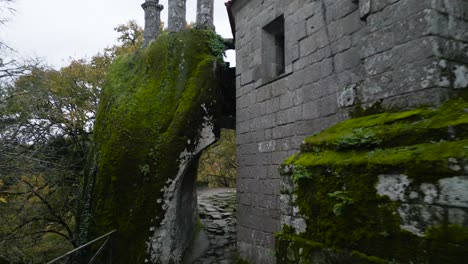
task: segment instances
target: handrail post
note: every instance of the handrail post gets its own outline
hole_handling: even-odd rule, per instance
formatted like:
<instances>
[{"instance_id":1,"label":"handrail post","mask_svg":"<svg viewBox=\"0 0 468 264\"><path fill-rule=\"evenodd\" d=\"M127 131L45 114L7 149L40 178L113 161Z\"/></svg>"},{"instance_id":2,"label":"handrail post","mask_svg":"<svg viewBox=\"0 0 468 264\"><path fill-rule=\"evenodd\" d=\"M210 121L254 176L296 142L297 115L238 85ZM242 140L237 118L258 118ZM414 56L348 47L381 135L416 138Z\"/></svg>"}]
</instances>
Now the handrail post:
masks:
<instances>
[{"instance_id":1,"label":"handrail post","mask_svg":"<svg viewBox=\"0 0 468 264\"><path fill-rule=\"evenodd\" d=\"M112 256L113 242L114 232L110 237L109 245L108 249L109 249L108 251L107 264L112 264Z\"/></svg>"},{"instance_id":2,"label":"handrail post","mask_svg":"<svg viewBox=\"0 0 468 264\"><path fill-rule=\"evenodd\" d=\"M72 255L94 243L107 237L107 239L103 244L102 246L105 246L105 243L109 241L112 237L112 235L118 230L114 230L97 238L89 242L74 249L63 255L48 262L47 264L51 264L56 263L56 262L65 258L66 258L66 263L70 263L70 261L72 257ZM97 255L101 252L96 252L98 253L95 255ZM100 251L103 249L101 247Z\"/></svg>"}]
</instances>

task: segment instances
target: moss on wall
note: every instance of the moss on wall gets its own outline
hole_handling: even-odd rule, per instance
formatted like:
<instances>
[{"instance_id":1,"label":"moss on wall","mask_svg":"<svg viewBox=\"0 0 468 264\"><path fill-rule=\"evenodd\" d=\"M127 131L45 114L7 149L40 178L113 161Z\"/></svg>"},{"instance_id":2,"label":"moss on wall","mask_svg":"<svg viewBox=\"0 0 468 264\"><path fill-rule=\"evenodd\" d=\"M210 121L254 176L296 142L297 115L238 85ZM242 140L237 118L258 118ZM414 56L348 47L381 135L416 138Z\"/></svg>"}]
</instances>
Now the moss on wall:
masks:
<instances>
[{"instance_id":1,"label":"moss on wall","mask_svg":"<svg viewBox=\"0 0 468 264\"><path fill-rule=\"evenodd\" d=\"M467 249L468 228L446 224L428 229L424 238L400 229L400 218L396 211L400 204L376 193L376 186L379 174L404 174L414 181L434 183L443 178L460 175L459 169L450 168L449 159L468 160L468 102L460 99L448 102L439 109L424 108L398 113L386 113L353 119L343 122L305 140L300 153L291 157L281 167L283 176L292 177L296 184L295 194L298 198L295 202L306 222L307 226L305 233L298 234L286 226L277 235L277 252L279 263L461 263L465 261Z\"/></svg>"},{"instance_id":2,"label":"moss on wall","mask_svg":"<svg viewBox=\"0 0 468 264\"><path fill-rule=\"evenodd\" d=\"M147 48L141 50L134 54L117 58L110 69L102 94L95 129L97 170L92 199L90 238L114 229L119 230L113 242L114 263L144 263L147 258L147 243L153 232L159 225L164 213L162 200L163 189L171 179L175 177L179 169L179 154L185 150L193 151L197 144L200 129L206 115L217 116L215 103L218 93L219 82L216 72L222 59L218 46L219 38L214 32L207 30L187 30L177 33L164 33Z\"/></svg>"}]
</instances>

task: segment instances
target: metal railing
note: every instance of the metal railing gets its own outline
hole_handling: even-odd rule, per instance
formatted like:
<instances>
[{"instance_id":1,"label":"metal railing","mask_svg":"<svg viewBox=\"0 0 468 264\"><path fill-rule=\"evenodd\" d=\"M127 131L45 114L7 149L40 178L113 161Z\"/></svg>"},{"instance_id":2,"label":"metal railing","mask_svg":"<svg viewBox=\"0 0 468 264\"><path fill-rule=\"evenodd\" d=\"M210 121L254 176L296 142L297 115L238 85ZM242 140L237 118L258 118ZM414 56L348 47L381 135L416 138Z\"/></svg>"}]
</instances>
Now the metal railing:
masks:
<instances>
[{"instance_id":1,"label":"metal railing","mask_svg":"<svg viewBox=\"0 0 468 264\"><path fill-rule=\"evenodd\" d=\"M112 235L118 230L113 230L108 233L101 236L87 243L80 246L75 249L70 251L63 255L50 261L46 264L55 264L60 262L58 261L65 261L65 263L74 263L70 260L73 256L73 255L93 244L101 240L105 239L104 241L96 252L91 258L88 263L89 264L90 264L94 263L105 248L111 241L112 239ZM112 263L111 254L109 254L109 259L108 257L107 263Z\"/></svg>"}]
</instances>

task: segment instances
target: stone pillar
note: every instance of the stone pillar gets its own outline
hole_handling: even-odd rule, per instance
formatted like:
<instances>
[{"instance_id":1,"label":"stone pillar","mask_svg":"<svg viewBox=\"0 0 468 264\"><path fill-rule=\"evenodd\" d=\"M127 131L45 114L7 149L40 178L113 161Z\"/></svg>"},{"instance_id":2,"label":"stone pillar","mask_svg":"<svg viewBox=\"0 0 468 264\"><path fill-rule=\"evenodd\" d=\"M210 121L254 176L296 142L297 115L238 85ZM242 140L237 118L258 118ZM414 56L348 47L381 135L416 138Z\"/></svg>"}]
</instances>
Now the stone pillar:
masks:
<instances>
[{"instance_id":1,"label":"stone pillar","mask_svg":"<svg viewBox=\"0 0 468 264\"><path fill-rule=\"evenodd\" d=\"M168 3L169 8L168 13L169 11L168 18L168 30L171 32L177 32L185 28L186 24L186 0L169 0Z\"/></svg>"},{"instance_id":2,"label":"stone pillar","mask_svg":"<svg viewBox=\"0 0 468 264\"><path fill-rule=\"evenodd\" d=\"M143 47L146 47L152 40L156 39L160 32L160 13L163 9L163 6L159 4L159 0L148 0L141 6L144 10L145 14L145 23L144 34Z\"/></svg>"},{"instance_id":3,"label":"stone pillar","mask_svg":"<svg viewBox=\"0 0 468 264\"><path fill-rule=\"evenodd\" d=\"M215 29L213 22L214 8L214 0L198 0L197 3L197 12L196 23L196 27L201 28L208 28Z\"/></svg>"}]
</instances>

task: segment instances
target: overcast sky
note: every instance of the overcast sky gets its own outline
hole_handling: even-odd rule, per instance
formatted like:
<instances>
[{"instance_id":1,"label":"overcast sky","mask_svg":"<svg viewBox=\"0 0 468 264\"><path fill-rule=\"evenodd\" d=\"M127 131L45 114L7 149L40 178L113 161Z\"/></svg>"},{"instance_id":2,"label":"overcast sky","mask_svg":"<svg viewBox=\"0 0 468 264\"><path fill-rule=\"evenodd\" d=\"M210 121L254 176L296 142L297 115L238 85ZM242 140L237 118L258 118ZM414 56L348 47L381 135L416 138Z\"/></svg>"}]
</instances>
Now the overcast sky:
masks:
<instances>
[{"instance_id":1,"label":"overcast sky","mask_svg":"<svg viewBox=\"0 0 468 264\"><path fill-rule=\"evenodd\" d=\"M0 28L0 38L22 54L41 58L49 64L57 67L65 65L72 58L79 58L90 57L107 47L117 43L117 34L113 29L119 24L123 24L130 20L136 20L140 26L144 27L144 13L141 5L145 0L16 0L15 8L16 12L11 18L10 22ZM215 21L216 31L224 37L232 38L229 22L224 4L225 0L215 0ZM187 22L195 21L196 13L196 0L187 0ZM162 20L167 24L167 0L159 0L164 7L162 14ZM233 53L231 52L228 60L233 62Z\"/></svg>"}]
</instances>

